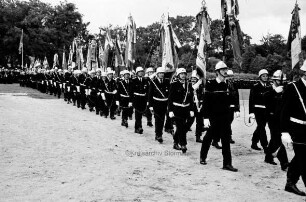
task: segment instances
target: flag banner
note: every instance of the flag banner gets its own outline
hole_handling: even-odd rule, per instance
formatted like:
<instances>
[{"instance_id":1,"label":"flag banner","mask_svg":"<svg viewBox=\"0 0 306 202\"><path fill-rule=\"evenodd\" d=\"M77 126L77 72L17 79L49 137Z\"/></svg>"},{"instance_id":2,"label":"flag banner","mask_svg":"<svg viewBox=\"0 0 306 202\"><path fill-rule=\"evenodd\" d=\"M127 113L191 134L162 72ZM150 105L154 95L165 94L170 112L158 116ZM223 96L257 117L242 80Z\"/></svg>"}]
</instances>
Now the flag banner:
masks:
<instances>
[{"instance_id":1,"label":"flag banner","mask_svg":"<svg viewBox=\"0 0 306 202\"><path fill-rule=\"evenodd\" d=\"M242 63L243 45L243 40L242 33L240 28L239 21L233 17L230 22L231 38L233 52L234 58L234 62L236 62L241 68Z\"/></svg>"},{"instance_id":2,"label":"flag banner","mask_svg":"<svg viewBox=\"0 0 306 202\"><path fill-rule=\"evenodd\" d=\"M56 65L58 67L59 66L59 62L58 55L59 54L55 53L53 61L53 69Z\"/></svg>"},{"instance_id":3,"label":"flag banner","mask_svg":"<svg viewBox=\"0 0 306 202\"><path fill-rule=\"evenodd\" d=\"M68 66L71 66L72 65L72 61L73 53L71 45L69 48L69 53L68 62Z\"/></svg>"},{"instance_id":4,"label":"flag banner","mask_svg":"<svg viewBox=\"0 0 306 202\"><path fill-rule=\"evenodd\" d=\"M169 16L165 17L165 15L162 15L160 32L160 36L161 42L160 41L161 46L160 51L161 49L162 57L162 67L164 67L167 73L168 72L174 72L178 66L179 60L178 56L177 49L182 47L181 44L174 31L171 23L169 20Z\"/></svg>"},{"instance_id":5,"label":"flag banner","mask_svg":"<svg viewBox=\"0 0 306 202\"><path fill-rule=\"evenodd\" d=\"M136 43L136 24L131 15L128 17L128 21L126 27L126 41L125 58L125 62L127 69L132 70L135 62L135 57L136 49L135 51Z\"/></svg>"},{"instance_id":6,"label":"flag banner","mask_svg":"<svg viewBox=\"0 0 306 202\"><path fill-rule=\"evenodd\" d=\"M65 50L63 50L63 54L62 63L62 69L65 70L67 69L67 64L66 57Z\"/></svg>"},{"instance_id":7,"label":"flag banner","mask_svg":"<svg viewBox=\"0 0 306 202\"><path fill-rule=\"evenodd\" d=\"M121 66L125 66L122 54L120 39L119 35L117 33L117 37L115 42L115 46L116 56L115 61L116 59L115 63L115 67Z\"/></svg>"},{"instance_id":8,"label":"flag banner","mask_svg":"<svg viewBox=\"0 0 306 202\"><path fill-rule=\"evenodd\" d=\"M23 28L22 30L21 36L20 39L19 48L18 51L19 49L19 54L22 54L23 48Z\"/></svg>"},{"instance_id":9,"label":"flag banner","mask_svg":"<svg viewBox=\"0 0 306 202\"><path fill-rule=\"evenodd\" d=\"M238 0L221 0L221 8L222 18L223 20L226 16L227 15L231 16L235 16L239 15L239 7Z\"/></svg>"},{"instance_id":10,"label":"flag banner","mask_svg":"<svg viewBox=\"0 0 306 202\"><path fill-rule=\"evenodd\" d=\"M196 61L197 72L200 77L205 81L206 77L206 57L207 59L206 51L207 45L211 44L210 29L210 19L205 6L202 6L201 10L196 17L199 36L200 37L199 41L198 50Z\"/></svg>"},{"instance_id":11,"label":"flag banner","mask_svg":"<svg viewBox=\"0 0 306 202\"><path fill-rule=\"evenodd\" d=\"M90 44L90 47L91 51L90 49L91 56L90 54L91 58L90 56L91 61L97 62L96 61L96 54L97 44L95 40L92 40Z\"/></svg>"},{"instance_id":12,"label":"flag banner","mask_svg":"<svg viewBox=\"0 0 306 202\"><path fill-rule=\"evenodd\" d=\"M91 52L90 43L89 43L87 51L87 55L86 66L88 69L89 72L91 69Z\"/></svg>"},{"instance_id":13,"label":"flag banner","mask_svg":"<svg viewBox=\"0 0 306 202\"><path fill-rule=\"evenodd\" d=\"M301 38L301 30L299 13L300 7L299 9L298 4L296 4L294 9L292 13L292 18L289 33L287 45L288 45L288 51L291 51L292 69L302 61L302 57Z\"/></svg>"},{"instance_id":14,"label":"flag banner","mask_svg":"<svg viewBox=\"0 0 306 202\"><path fill-rule=\"evenodd\" d=\"M43 62L43 65L44 69L48 69L49 68L49 64L47 60L47 59L46 55Z\"/></svg>"}]
</instances>

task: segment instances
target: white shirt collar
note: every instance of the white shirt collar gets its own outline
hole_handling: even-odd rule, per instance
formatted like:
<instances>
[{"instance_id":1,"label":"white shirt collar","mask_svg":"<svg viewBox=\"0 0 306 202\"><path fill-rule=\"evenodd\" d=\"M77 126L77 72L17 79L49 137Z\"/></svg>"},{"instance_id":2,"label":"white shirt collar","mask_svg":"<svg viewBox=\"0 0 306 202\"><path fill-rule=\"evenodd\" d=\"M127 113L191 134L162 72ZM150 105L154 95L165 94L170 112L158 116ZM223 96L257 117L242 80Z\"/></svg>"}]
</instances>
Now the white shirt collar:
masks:
<instances>
[{"instance_id":1,"label":"white shirt collar","mask_svg":"<svg viewBox=\"0 0 306 202\"><path fill-rule=\"evenodd\" d=\"M306 88L306 80L303 78L301 78L302 81Z\"/></svg>"},{"instance_id":2,"label":"white shirt collar","mask_svg":"<svg viewBox=\"0 0 306 202\"><path fill-rule=\"evenodd\" d=\"M225 82L225 80L223 81L220 80L219 77L216 77L217 84L218 83Z\"/></svg>"}]
</instances>

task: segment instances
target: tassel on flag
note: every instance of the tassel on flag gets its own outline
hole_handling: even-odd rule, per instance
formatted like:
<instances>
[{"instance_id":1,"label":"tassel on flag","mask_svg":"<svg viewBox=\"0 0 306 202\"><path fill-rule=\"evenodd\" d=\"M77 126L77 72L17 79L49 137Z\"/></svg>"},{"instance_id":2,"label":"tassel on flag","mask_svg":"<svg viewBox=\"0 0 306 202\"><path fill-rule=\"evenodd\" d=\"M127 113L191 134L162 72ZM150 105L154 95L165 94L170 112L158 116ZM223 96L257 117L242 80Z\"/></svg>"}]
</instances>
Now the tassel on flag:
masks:
<instances>
[{"instance_id":1,"label":"tassel on flag","mask_svg":"<svg viewBox=\"0 0 306 202\"><path fill-rule=\"evenodd\" d=\"M301 58L302 53L301 46L301 33L300 20L299 13L300 7L299 9L298 4L296 4L294 9L292 12L292 18L289 33L287 45L288 47L288 51L291 51L292 67L293 68L302 61Z\"/></svg>"}]
</instances>

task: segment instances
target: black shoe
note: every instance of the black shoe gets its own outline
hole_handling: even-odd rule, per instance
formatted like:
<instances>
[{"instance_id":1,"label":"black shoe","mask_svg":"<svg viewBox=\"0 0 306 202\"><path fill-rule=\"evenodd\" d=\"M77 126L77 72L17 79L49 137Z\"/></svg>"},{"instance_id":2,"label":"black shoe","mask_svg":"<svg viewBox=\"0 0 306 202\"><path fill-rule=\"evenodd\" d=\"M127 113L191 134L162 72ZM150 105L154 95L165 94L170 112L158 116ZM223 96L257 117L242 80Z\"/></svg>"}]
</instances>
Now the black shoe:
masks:
<instances>
[{"instance_id":1,"label":"black shoe","mask_svg":"<svg viewBox=\"0 0 306 202\"><path fill-rule=\"evenodd\" d=\"M306 196L305 192L299 190L296 185L288 185L288 183L285 187L285 191L289 192L302 196Z\"/></svg>"},{"instance_id":2,"label":"black shoe","mask_svg":"<svg viewBox=\"0 0 306 202\"><path fill-rule=\"evenodd\" d=\"M153 126L152 122L147 122L147 126L152 127L153 127Z\"/></svg>"},{"instance_id":3,"label":"black shoe","mask_svg":"<svg viewBox=\"0 0 306 202\"><path fill-rule=\"evenodd\" d=\"M213 141L212 146L213 146L218 149L222 149L221 145L220 147L217 141L216 143L214 142Z\"/></svg>"},{"instance_id":4,"label":"black shoe","mask_svg":"<svg viewBox=\"0 0 306 202\"><path fill-rule=\"evenodd\" d=\"M83 110L87 109L85 107L81 107L82 111Z\"/></svg>"},{"instance_id":5,"label":"black shoe","mask_svg":"<svg viewBox=\"0 0 306 202\"><path fill-rule=\"evenodd\" d=\"M181 150L181 148L178 144L174 144L173 147L173 149L177 150Z\"/></svg>"},{"instance_id":6,"label":"black shoe","mask_svg":"<svg viewBox=\"0 0 306 202\"><path fill-rule=\"evenodd\" d=\"M200 164L205 165L207 165L207 163L205 159L200 159Z\"/></svg>"},{"instance_id":7,"label":"black shoe","mask_svg":"<svg viewBox=\"0 0 306 202\"><path fill-rule=\"evenodd\" d=\"M237 172L239 170L235 168L231 165L226 165L222 167L224 168L222 169L234 172Z\"/></svg>"},{"instance_id":8,"label":"black shoe","mask_svg":"<svg viewBox=\"0 0 306 202\"><path fill-rule=\"evenodd\" d=\"M235 142L231 137L230 142L230 144L235 144Z\"/></svg>"},{"instance_id":9,"label":"black shoe","mask_svg":"<svg viewBox=\"0 0 306 202\"><path fill-rule=\"evenodd\" d=\"M160 143L163 143L163 141L162 137L156 136L155 139L156 140Z\"/></svg>"},{"instance_id":10,"label":"black shoe","mask_svg":"<svg viewBox=\"0 0 306 202\"><path fill-rule=\"evenodd\" d=\"M104 118L107 118L109 116L105 115L104 114Z\"/></svg>"},{"instance_id":11,"label":"black shoe","mask_svg":"<svg viewBox=\"0 0 306 202\"><path fill-rule=\"evenodd\" d=\"M289 165L289 163L283 163L285 164L281 164L281 170L283 171L287 171L287 169Z\"/></svg>"},{"instance_id":12,"label":"black shoe","mask_svg":"<svg viewBox=\"0 0 306 202\"><path fill-rule=\"evenodd\" d=\"M142 134L143 132L144 131L140 128L136 129L135 128L135 133Z\"/></svg>"},{"instance_id":13,"label":"black shoe","mask_svg":"<svg viewBox=\"0 0 306 202\"><path fill-rule=\"evenodd\" d=\"M185 146L181 146L182 153L186 153L187 149L187 147Z\"/></svg>"},{"instance_id":14,"label":"black shoe","mask_svg":"<svg viewBox=\"0 0 306 202\"><path fill-rule=\"evenodd\" d=\"M255 144L256 145L252 144L251 147L253 149L259 151L262 149L260 148Z\"/></svg>"},{"instance_id":15,"label":"black shoe","mask_svg":"<svg viewBox=\"0 0 306 202\"><path fill-rule=\"evenodd\" d=\"M202 143L203 142L200 137L201 136L196 136L196 142L198 143Z\"/></svg>"},{"instance_id":16,"label":"black shoe","mask_svg":"<svg viewBox=\"0 0 306 202\"><path fill-rule=\"evenodd\" d=\"M89 110L90 112L94 111L93 108L90 108Z\"/></svg>"},{"instance_id":17,"label":"black shoe","mask_svg":"<svg viewBox=\"0 0 306 202\"><path fill-rule=\"evenodd\" d=\"M117 118L113 116L112 116L110 117L112 121L113 120Z\"/></svg>"}]
</instances>

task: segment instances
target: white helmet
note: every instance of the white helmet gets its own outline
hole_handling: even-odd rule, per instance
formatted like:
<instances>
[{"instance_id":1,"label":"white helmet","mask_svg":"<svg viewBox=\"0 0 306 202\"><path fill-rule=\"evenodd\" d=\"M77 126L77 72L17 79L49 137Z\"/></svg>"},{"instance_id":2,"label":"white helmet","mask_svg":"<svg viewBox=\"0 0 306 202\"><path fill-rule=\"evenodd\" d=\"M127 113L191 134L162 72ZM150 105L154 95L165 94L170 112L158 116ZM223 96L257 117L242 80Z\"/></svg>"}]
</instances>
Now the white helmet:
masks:
<instances>
[{"instance_id":1,"label":"white helmet","mask_svg":"<svg viewBox=\"0 0 306 202\"><path fill-rule=\"evenodd\" d=\"M76 74L81 74L81 71L79 70L74 70L73 73Z\"/></svg>"},{"instance_id":2,"label":"white helmet","mask_svg":"<svg viewBox=\"0 0 306 202\"><path fill-rule=\"evenodd\" d=\"M88 72L88 70L85 66L83 69L82 67L82 72Z\"/></svg>"},{"instance_id":3,"label":"white helmet","mask_svg":"<svg viewBox=\"0 0 306 202\"><path fill-rule=\"evenodd\" d=\"M93 68L92 70L87 73L91 74L95 74L95 70Z\"/></svg>"},{"instance_id":4,"label":"white helmet","mask_svg":"<svg viewBox=\"0 0 306 202\"><path fill-rule=\"evenodd\" d=\"M63 72L63 70L62 69L58 69L58 72Z\"/></svg>"},{"instance_id":5,"label":"white helmet","mask_svg":"<svg viewBox=\"0 0 306 202\"><path fill-rule=\"evenodd\" d=\"M304 60L304 62L301 68L300 69L300 70L305 71L306 71L306 60Z\"/></svg>"},{"instance_id":6,"label":"white helmet","mask_svg":"<svg viewBox=\"0 0 306 202\"><path fill-rule=\"evenodd\" d=\"M272 78L270 79L275 80L286 80L286 76L287 75L283 74L281 70L278 70L274 72Z\"/></svg>"},{"instance_id":7,"label":"white helmet","mask_svg":"<svg viewBox=\"0 0 306 202\"><path fill-rule=\"evenodd\" d=\"M131 75L129 71L127 70L123 70L122 73L122 75L128 74Z\"/></svg>"},{"instance_id":8,"label":"white helmet","mask_svg":"<svg viewBox=\"0 0 306 202\"><path fill-rule=\"evenodd\" d=\"M182 73L186 73L186 72L185 68L179 68L176 70L176 74L177 76Z\"/></svg>"},{"instance_id":9,"label":"white helmet","mask_svg":"<svg viewBox=\"0 0 306 202\"><path fill-rule=\"evenodd\" d=\"M226 64L222 61L219 61L215 66L215 71L226 68L228 68Z\"/></svg>"},{"instance_id":10,"label":"white helmet","mask_svg":"<svg viewBox=\"0 0 306 202\"><path fill-rule=\"evenodd\" d=\"M193 70L192 73L191 77L194 78L195 78L199 79L199 75L198 75L196 70Z\"/></svg>"},{"instance_id":11,"label":"white helmet","mask_svg":"<svg viewBox=\"0 0 306 202\"><path fill-rule=\"evenodd\" d=\"M101 74L102 77L106 77L107 75L107 73L103 71Z\"/></svg>"},{"instance_id":12,"label":"white helmet","mask_svg":"<svg viewBox=\"0 0 306 202\"><path fill-rule=\"evenodd\" d=\"M154 72L154 71L152 67L150 67L146 69L146 73L153 72Z\"/></svg>"},{"instance_id":13,"label":"white helmet","mask_svg":"<svg viewBox=\"0 0 306 202\"><path fill-rule=\"evenodd\" d=\"M125 70L122 70L122 72L121 70L119 74L122 75L123 75L123 74Z\"/></svg>"},{"instance_id":14,"label":"white helmet","mask_svg":"<svg viewBox=\"0 0 306 202\"><path fill-rule=\"evenodd\" d=\"M109 67L108 66L106 73L109 74L113 74L114 73L112 69Z\"/></svg>"},{"instance_id":15,"label":"white helmet","mask_svg":"<svg viewBox=\"0 0 306 202\"><path fill-rule=\"evenodd\" d=\"M161 67L158 67L156 71L156 74L161 73L165 73L165 68Z\"/></svg>"},{"instance_id":16,"label":"white helmet","mask_svg":"<svg viewBox=\"0 0 306 202\"><path fill-rule=\"evenodd\" d=\"M261 69L258 74L258 78L259 77L264 74L268 74L268 71L265 69Z\"/></svg>"},{"instance_id":17,"label":"white helmet","mask_svg":"<svg viewBox=\"0 0 306 202\"><path fill-rule=\"evenodd\" d=\"M137 67L136 70L136 74L141 71L143 71L145 70L141 67Z\"/></svg>"},{"instance_id":18,"label":"white helmet","mask_svg":"<svg viewBox=\"0 0 306 202\"><path fill-rule=\"evenodd\" d=\"M98 69L97 67L96 72L97 72L101 71L99 72L103 71L99 68Z\"/></svg>"},{"instance_id":19,"label":"white helmet","mask_svg":"<svg viewBox=\"0 0 306 202\"><path fill-rule=\"evenodd\" d=\"M228 76L233 76L234 74L235 73L231 70L228 70L227 73Z\"/></svg>"}]
</instances>

